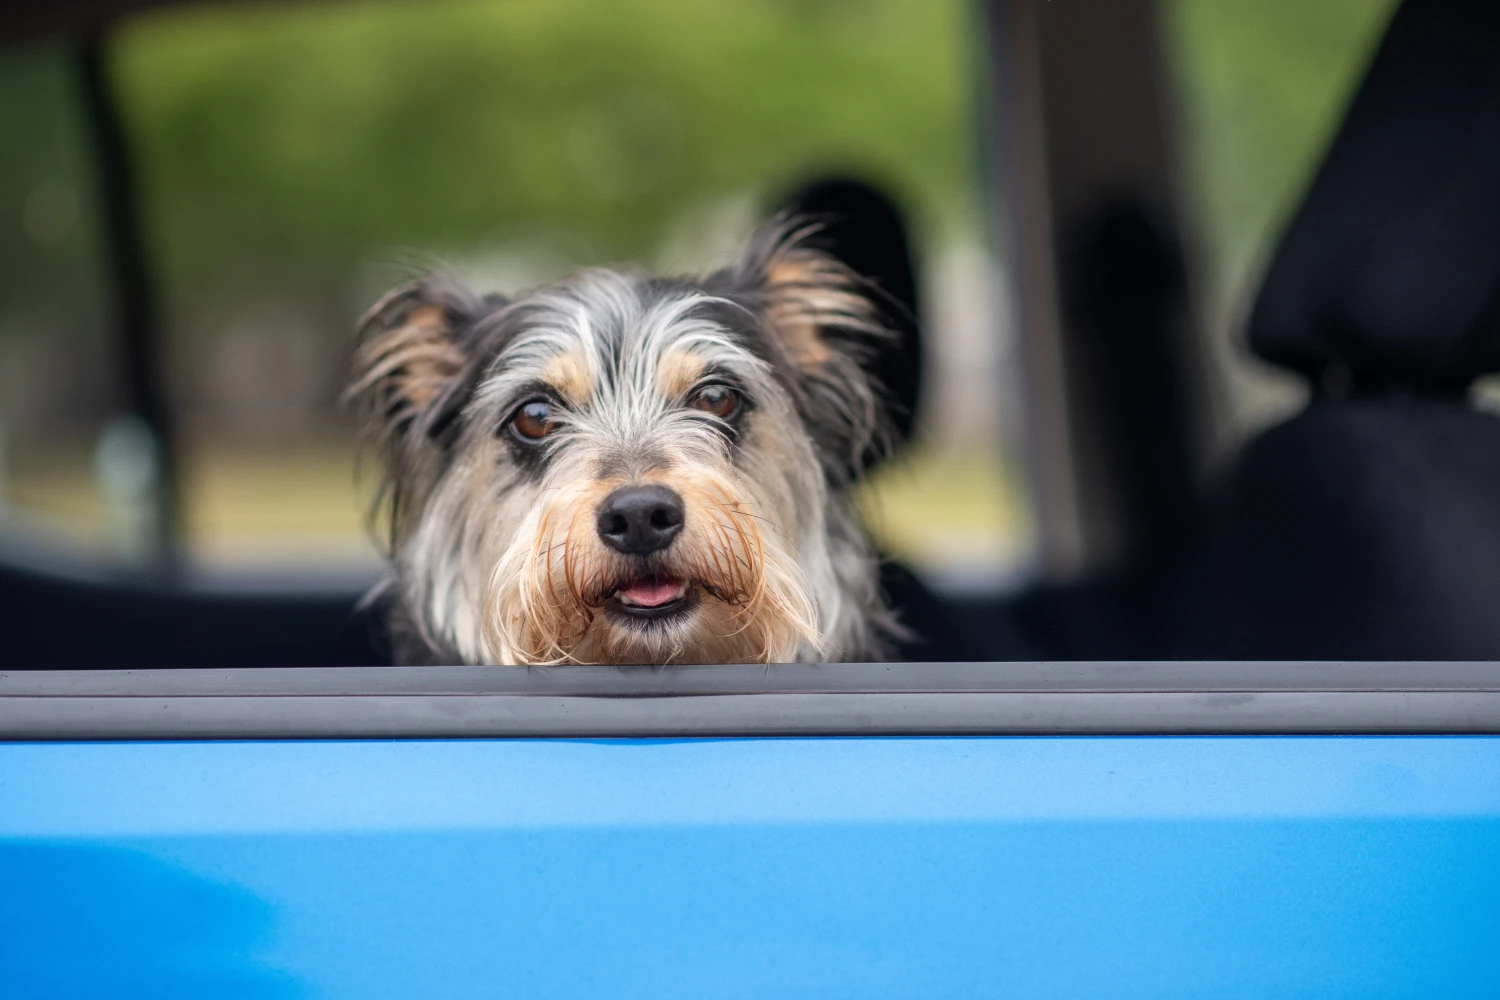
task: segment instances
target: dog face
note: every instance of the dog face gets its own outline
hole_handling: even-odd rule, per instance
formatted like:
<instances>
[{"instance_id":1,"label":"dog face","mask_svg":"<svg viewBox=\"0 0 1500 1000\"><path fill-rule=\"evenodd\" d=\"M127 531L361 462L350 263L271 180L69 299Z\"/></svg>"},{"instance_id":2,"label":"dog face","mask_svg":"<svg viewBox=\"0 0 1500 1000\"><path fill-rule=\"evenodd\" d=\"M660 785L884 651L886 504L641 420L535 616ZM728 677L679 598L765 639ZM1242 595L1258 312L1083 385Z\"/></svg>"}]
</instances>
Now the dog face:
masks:
<instances>
[{"instance_id":1,"label":"dog face","mask_svg":"<svg viewBox=\"0 0 1500 1000\"><path fill-rule=\"evenodd\" d=\"M861 359L881 332L874 309L849 271L802 243L807 233L778 222L755 235L736 266L700 280L660 280L609 270L588 271L510 299L476 297L450 281L431 278L391 294L362 323L351 392L386 463L392 586L430 654L476 663L748 662L871 656L892 624L878 597L871 554L852 517L847 492L878 430L880 406Z\"/></svg>"}]
</instances>

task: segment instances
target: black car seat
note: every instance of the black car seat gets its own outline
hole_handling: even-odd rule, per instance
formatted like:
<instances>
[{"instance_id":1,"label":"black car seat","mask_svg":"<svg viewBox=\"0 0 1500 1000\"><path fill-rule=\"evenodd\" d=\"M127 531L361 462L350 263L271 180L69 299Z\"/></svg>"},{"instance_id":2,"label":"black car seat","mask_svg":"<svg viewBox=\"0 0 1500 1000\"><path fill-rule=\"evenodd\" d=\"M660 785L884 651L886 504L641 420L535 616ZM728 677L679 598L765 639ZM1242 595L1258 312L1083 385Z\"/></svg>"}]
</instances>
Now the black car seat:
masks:
<instances>
[{"instance_id":1,"label":"black car seat","mask_svg":"<svg viewBox=\"0 0 1500 1000\"><path fill-rule=\"evenodd\" d=\"M1257 354L1306 377L1314 397L1305 410L1251 442L1202 510L1198 539L1176 586L1168 655L1196 658L1337 659L1500 659L1500 420L1470 403L1471 385L1479 376L1500 370L1500 4L1493 0L1406 0L1394 18L1315 181L1277 249L1252 315L1248 341Z\"/></svg>"},{"instance_id":2,"label":"black car seat","mask_svg":"<svg viewBox=\"0 0 1500 1000\"><path fill-rule=\"evenodd\" d=\"M373 612L358 605L358 586L307 588L271 581L259 587L226 587L188 580L143 580L113 575L93 567L66 566L51 552L45 559L23 560L10 551L0 562L0 669L105 669L277 667L368 665L389 662L389 648Z\"/></svg>"}]
</instances>

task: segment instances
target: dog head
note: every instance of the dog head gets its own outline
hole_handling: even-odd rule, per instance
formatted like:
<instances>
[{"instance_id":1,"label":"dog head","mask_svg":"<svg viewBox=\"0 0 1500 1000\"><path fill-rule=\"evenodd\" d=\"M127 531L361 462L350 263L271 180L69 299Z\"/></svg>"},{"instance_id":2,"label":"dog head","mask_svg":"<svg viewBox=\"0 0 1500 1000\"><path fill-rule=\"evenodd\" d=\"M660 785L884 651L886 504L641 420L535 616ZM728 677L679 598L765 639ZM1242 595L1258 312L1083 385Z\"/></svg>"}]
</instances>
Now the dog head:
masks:
<instances>
[{"instance_id":1,"label":"dog head","mask_svg":"<svg viewBox=\"0 0 1500 1000\"><path fill-rule=\"evenodd\" d=\"M449 279L429 278L387 295L361 322L350 394L385 465L392 586L420 636L433 652L473 663L576 663L785 661L873 655L892 623L879 598L873 560L851 512L848 490L880 432L882 405L863 363L884 331L856 276L805 243L810 231L780 220L754 235L736 265L701 279L654 279L615 270L589 270L511 298L476 296Z\"/></svg>"}]
</instances>

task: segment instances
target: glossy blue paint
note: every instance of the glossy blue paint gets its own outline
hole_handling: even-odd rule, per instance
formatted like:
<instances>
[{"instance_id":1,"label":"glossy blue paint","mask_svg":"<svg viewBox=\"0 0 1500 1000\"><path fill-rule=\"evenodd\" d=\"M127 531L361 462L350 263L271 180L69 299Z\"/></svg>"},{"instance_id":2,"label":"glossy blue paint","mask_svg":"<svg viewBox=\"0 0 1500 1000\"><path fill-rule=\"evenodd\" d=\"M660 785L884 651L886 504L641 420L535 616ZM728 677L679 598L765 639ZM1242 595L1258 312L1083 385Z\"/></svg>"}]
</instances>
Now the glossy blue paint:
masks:
<instances>
[{"instance_id":1,"label":"glossy blue paint","mask_svg":"<svg viewBox=\"0 0 1500 1000\"><path fill-rule=\"evenodd\" d=\"M1500 738L1162 738L818 739L662 741L471 741L0 745L0 994L6 997L445 998L488 997L1500 997Z\"/></svg>"}]
</instances>

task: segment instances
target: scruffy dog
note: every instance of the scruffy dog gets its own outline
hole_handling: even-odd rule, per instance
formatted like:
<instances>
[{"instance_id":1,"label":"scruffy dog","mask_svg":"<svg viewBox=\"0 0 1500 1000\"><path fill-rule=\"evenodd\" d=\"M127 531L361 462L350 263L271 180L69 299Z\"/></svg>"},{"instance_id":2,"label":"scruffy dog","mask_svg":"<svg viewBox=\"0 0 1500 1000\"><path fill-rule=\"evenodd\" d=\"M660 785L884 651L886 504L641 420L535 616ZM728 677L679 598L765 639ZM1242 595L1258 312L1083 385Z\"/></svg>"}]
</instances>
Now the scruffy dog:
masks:
<instances>
[{"instance_id":1,"label":"scruffy dog","mask_svg":"<svg viewBox=\"0 0 1500 1000\"><path fill-rule=\"evenodd\" d=\"M879 659L899 629L878 590L875 559L851 509L850 489L879 435L883 406L862 362L885 333L858 277L807 242L815 227L778 218L754 235L734 266L700 279L657 279L614 270L589 270L511 298L475 295L448 278L428 278L387 295L360 323L350 395L384 464L389 523L387 596L400 623L399 661L531 664L769 662Z\"/></svg>"}]
</instances>

